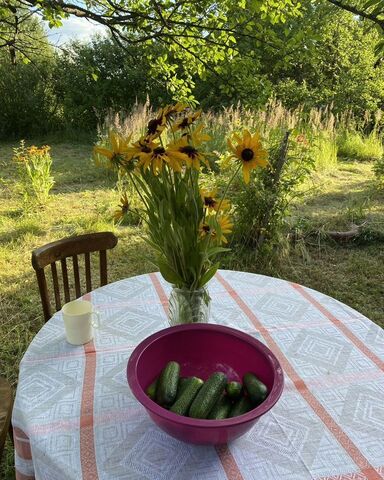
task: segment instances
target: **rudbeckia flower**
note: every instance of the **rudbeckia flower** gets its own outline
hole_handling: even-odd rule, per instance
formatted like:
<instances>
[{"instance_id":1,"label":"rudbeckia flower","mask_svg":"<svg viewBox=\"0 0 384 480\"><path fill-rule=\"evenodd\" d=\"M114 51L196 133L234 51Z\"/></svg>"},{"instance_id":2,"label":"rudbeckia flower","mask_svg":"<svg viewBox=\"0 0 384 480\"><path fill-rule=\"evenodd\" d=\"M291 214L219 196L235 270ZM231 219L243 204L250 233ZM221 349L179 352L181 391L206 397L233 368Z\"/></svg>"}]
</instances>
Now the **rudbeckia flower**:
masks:
<instances>
[{"instance_id":1,"label":"rudbeckia flower","mask_svg":"<svg viewBox=\"0 0 384 480\"><path fill-rule=\"evenodd\" d=\"M190 133L185 133L184 132L183 137L189 138L187 139L190 140L192 144L196 146L200 145L204 142L211 140L211 138L208 134L202 133L204 126L203 124L200 124L197 128Z\"/></svg>"},{"instance_id":2,"label":"rudbeckia flower","mask_svg":"<svg viewBox=\"0 0 384 480\"><path fill-rule=\"evenodd\" d=\"M201 197L207 210L219 211L220 210L229 210L230 208L230 204L228 200L224 199L220 199L216 197L217 190L215 189L213 190L200 190Z\"/></svg>"},{"instance_id":3,"label":"rudbeckia flower","mask_svg":"<svg viewBox=\"0 0 384 480\"><path fill-rule=\"evenodd\" d=\"M145 171L146 170L151 167L153 172L156 176L162 169L164 163L167 163L174 171L179 172L182 170L180 161L175 157L170 155L168 150L159 144L154 144L154 148L147 153L141 153L139 157L138 167L142 167Z\"/></svg>"},{"instance_id":4,"label":"rudbeckia flower","mask_svg":"<svg viewBox=\"0 0 384 480\"><path fill-rule=\"evenodd\" d=\"M94 146L94 153L101 155L107 158L109 162L110 167L118 168L131 158L129 155L129 149L128 145L130 138L126 139L114 132L110 131L109 134L109 141L112 148L107 148L100 146Z\"/></svg>"},{"instance_id":5,"label":"rudbeckia flower","mask_svg":"<svg viewBox=\"0 0 384 480\"><path fill-rule=\"evenodd\" d=\"M181 138L174 142L168 145L167 149L169 158L176 160L180 163L184 163L190 168L192 167L199 171L200 168L200 162L202 162L209 166L208 162L205 158L204 154L197 150L193 145L189 144L187 136L182 136Z\"/></svg>"},{"instance_id":6,"label":"rudbeckia flower","mask_svg":"<svg viewBox=\"0 0 384 480\"><path fill-rule=\"evenodd\" d=\"M121 197L120 202L122 203L117 207L119 207L115 212L113 216L115 222L122 220L129 210L129 200L128 200L126 192L124 192Z\"/></svg>"},{"instance_id":7,"label":"rudbeckia flower","mask_svg":"<svg viewBox=\"0 0 384 480\"><path fill-rule=\"evenodd\" d=\"M256 133L252 136L248 130L244 130L243 137L236 135L232 136L237 143L234 147L230 139L227 140L228 146L232 153L231 157L236 157L242 163L243 171L243 175L245 183L249 183L250 177L250 172L257 167L265 167L268 163L267 159L268 155L267 151L263 149L260 138L260 134Z\"/></svg>"},{"instance_id":8,"label":"rudbeckia flower","mask_svg":"<svg viewBox=\"0 0 384 480\"><path fill-rule=\"evenodd\" d=\"M227 215L221 215L221 216L217 218L217 221L219 226L220 236L218 239L219 243L224 243L224 244L228 243L228 242L225 236L226 235L231 233L233 228L233 224L231 221L230 217Z\"/></svg>"},{"instance_id":9,"label":"rudbeckia flower","mask_svg":"<svg viewBox=\"0 0 384 480\"><path fill-rule=\"evenodd\" d=\"M200 117L202 112L201 113L201 110L195 112L190 115L188 115L176 121L172 127L172 131L182 130L187 128L188 127L193 123Z\"/></svg>"},{"instance_id":10,"label":"rudbeckia flower","mask_svg":"<svg viewBox=\"0 0 384 480\"><path fill-rule=\"evenodd\" d=\"M164 112L166 110L162 108L158 111L156 118L152 119L148 122L147 127L146 136L150 139L154 139L160 136L163 131L166 127L166 124L167 118Z\"/></svg>"},{"instance_id":11,"label":"rudbeckia flower","mask_svg":"<svg viewBox=\"0 0 384 480\"><path fill-rule=\"evenodd\" d=\"M200 225L199 230L200 237L204 238L208 237L215 238L217 234L215 229L210 224L206 222L202 222Z\"/></svg>"},{"instance_id":12,"label":"rudbeckia flower","mask_svg":"<svg viewBox=\"0 0 384 480\"><path fill-rule=\"evenodd\" d=\"M187 108L187 105L180 102L178 102L174 105L167 105L162 109L162 113L168 121L169 120L171 116L175 114L180 113Z\"/></svg>"}]
</instances>

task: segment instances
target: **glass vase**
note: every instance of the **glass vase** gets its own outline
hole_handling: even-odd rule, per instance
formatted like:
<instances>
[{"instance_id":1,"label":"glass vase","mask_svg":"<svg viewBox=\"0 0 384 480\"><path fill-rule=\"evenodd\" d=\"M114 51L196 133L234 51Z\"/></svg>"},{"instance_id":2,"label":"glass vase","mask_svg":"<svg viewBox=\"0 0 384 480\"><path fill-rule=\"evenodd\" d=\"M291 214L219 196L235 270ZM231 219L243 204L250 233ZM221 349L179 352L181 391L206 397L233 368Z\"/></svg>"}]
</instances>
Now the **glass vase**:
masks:
<instances>
[{"instance_id":1,"label":"glass vase","mask_svg":"<svg viewBox=\"0 0 384 480\"><path fill-rule=\"evenodd\" d=\"M192 323L206 323L209 321L210 303L211 299L207 289L203 287L203 288L196 290L180 289L173 286L169 300L169 310L168 319L171 326Z\"/></svg>"}]
</instances>

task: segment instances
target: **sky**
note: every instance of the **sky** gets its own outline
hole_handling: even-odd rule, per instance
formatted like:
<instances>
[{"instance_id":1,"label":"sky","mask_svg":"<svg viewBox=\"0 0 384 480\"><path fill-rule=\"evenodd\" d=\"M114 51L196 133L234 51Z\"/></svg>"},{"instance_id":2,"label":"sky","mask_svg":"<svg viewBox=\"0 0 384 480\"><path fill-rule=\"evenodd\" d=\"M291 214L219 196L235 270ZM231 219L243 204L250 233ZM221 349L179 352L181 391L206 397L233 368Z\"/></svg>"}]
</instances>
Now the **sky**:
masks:
<instances>
[{"instance_id":1,"label":"sky","mask_svg":"<svg viewBox=\"0 0 384 480\"><path fill-rule=\"evenodd\" d=\"M70 40L88 40L92 35L97 33L102 34L106 31L104 27L93 22L91 22L83 18L79 18L72 16L67 19L63 19L63 23L62 27L50 29L47 25L46 29L50 43L57 45L62 45Z\"/></svg>"}]
</instances>

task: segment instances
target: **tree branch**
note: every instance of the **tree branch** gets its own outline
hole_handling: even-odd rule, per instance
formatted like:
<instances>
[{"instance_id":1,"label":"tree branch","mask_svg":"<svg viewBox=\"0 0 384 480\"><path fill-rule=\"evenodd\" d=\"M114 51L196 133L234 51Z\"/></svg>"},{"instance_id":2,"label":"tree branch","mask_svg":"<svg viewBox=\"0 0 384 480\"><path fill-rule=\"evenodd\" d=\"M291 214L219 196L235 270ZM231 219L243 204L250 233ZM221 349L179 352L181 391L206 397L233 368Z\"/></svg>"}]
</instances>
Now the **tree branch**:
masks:
<instances>
[{"instance_id":1,"label":"tree branch","mask_svg":"<svg viewBox=\"0 0 384 480\"><path fill-rule=\"evenodd\" d=\"M352 5L347 5L340 0L326 0L330 3L342 9L366 19L370 20L378 25L384 30L384 18L382 19L379 18L380 14L383 14L384 12L380 12L379 14L374 14L358 8Z\"/></svg>"}]
</instances>

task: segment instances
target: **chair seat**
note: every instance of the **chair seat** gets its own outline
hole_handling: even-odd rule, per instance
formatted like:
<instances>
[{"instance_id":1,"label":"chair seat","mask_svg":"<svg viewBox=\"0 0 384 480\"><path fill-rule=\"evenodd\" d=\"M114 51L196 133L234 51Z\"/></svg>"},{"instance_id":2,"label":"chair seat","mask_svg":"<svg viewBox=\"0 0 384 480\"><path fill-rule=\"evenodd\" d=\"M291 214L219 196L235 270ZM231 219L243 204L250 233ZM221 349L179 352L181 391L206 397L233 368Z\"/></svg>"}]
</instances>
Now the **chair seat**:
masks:
<instances>
[{"instance_id":1,"label":"chair seat","mask_svg":"<svg viewBox=\"0 0 384 480\"><path fill-rule=\"evenodd\" d=\"M0 455L1 455L4 445L8 431L11 417L13 401L12 392L11 386L9 384L4 378L0 377Z\"/></svg>"}]
</instances>

